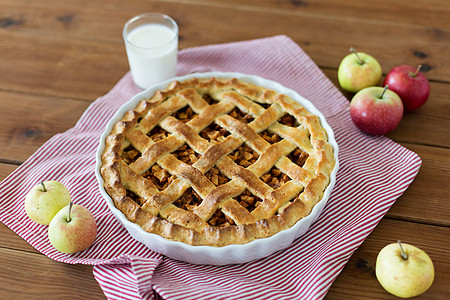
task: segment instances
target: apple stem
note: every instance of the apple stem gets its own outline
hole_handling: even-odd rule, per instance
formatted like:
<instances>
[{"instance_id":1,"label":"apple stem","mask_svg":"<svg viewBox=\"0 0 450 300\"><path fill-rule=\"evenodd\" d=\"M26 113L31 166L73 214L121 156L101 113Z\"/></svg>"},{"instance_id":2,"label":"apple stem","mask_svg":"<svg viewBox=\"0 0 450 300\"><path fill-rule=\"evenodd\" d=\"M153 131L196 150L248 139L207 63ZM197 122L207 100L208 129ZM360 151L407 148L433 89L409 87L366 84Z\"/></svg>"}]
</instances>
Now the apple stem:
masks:
<instances>
[{"instance_id":1,"label":"apple stem","mask_svg":"<svg viewBox=\"0 0 450 300\"><path fill-rule=\"evenodd\" d=\"M358 60L358 62L361 66L363 63L363 62L360 58L355 48L353 46L352 48L351 46L350 51L355 54Z\"/></svg>"},{"instance_id":2,"label":"apple stem","mask_svg":"<svg viewBox=\"0 0 450 300\"><path fill-rule=\"evenodd\" d=\"M45 192L48 190L46 188L43 181L40 182L40 183L42 187L42 191Z\"/></svg>"},{"instance_id":3,"label":"apple stem","mask_svg":"<svg viewBox=\"0 0 450 300\"><path fill-rule=\"evenodd\" d=\"M405 252L403 248L400 240L397 241L397 242L401 250L401 255L404 260L407 260L408 258L408 256Z\"/></svg>"},{"instance_id":4,"label":"apple stem","mask_svg":"<svg viewBox=\"0 0 450 300\"><path fill-rule=\"evenodd\" d=\"M386 91L389 87L390 86L386 84L382 93L380 97L380 99L382 99Z\"/></svg>"},{"instance_id":5,"label":"apple stem","mask_svg":"<svg viewBox=\"0 0 450 300\"><path fill-rule=\"evenodd\" d=\"M409 71L409 75L412 77L415 77L418 73L420 70L422 66L423 65L418 65L415 72L414 73L410 72Z\"/></svg>"},{"instance_id":6,"label":"apple stem","mask_svg":"<svg viewBox=\"0 0 450 300\"><path fill-rule=\"evenodd\" d=\"M73 203L71 200L69 204L67 219L67 222L70 222L71 220L71 211L73 204Z\"/></svg>"}]
</instances>

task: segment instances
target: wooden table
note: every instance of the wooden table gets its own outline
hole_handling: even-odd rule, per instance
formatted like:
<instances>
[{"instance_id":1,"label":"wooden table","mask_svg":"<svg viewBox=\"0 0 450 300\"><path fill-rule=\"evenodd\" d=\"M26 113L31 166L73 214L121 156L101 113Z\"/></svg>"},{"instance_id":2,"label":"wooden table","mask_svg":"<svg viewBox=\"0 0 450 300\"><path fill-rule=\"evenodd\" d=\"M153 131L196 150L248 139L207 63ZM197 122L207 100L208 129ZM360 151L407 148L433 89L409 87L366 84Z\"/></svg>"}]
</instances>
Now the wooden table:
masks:
<instances>
[{"instance_id":1,"label":"wooden table","mask_svg":"<svg viewBox=\"0 0 450 300\"><path fill-rule=\"evenodd\" d=\"M174 18L180 26L180 48L250 39L286 34L296 41L311 57L337 86L337 67L351 45L379 59L385 73L398 64L423 65L422 69L431 82L431 94L428 102L416 112L406 114L399 127L388 137L419 154L423 161L419 174L406 192L402 195L367 239L354 254L329 291L326 299L390 299L395 298L384 291L375 278L374 267L376 256L383 246L399 239L413 244L427 251L435 263L436 277L433 286L419 299L450 299L450 204L449 200L450 56L450 2L446 0L399 0L393 1L337 0L293 0L289 1L269 0L163 0L159 1L141 0L65 0L0 0L0 179L4 178L22 163L47 140L55 134L70 129L92 101L108 92L129 69L121 35L122 26L131 16L150 11L166 13ZM60 264L42 255L0 222L0 299L49 299L56 298L105 299L104 295L92 274L92 266Z\"/></svg>"}]
</instances>

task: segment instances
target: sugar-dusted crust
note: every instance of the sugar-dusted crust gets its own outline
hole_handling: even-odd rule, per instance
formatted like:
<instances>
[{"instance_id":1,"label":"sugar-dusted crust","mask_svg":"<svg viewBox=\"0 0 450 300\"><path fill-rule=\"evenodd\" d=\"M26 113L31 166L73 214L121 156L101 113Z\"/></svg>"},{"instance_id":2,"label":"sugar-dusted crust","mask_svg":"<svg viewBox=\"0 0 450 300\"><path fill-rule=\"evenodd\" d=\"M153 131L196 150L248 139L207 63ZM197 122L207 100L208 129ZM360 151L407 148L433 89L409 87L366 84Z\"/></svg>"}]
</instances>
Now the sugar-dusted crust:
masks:
<instances>
[{"instance_id":1,"label":"sugar-dusted crust","mask_svg":"<svg viewBox=\"0 0 450 300\"><path fill-rule=\"evenodd\" d=\"M327 142L327 135L318 117L309 113L304 107L285 95L235 79L223 79L209 78L174 82L165 90L159 91L151 98L142 101L115 124L105 142L101 170L105 189L113 200L116 207L131 221L139 225L147 232L158 234L165 238L193 245L221 246L246 243L256 239L264 238L291 227L302 218L308 215L322 197L335 164L332 146ZM186 114L183 110L188 106L189 111L187 120L182 120ZM283 118L292 119L288 125L283 124ZM237 111L246 117L238 117Z\"/></svg>"}]
</instances>

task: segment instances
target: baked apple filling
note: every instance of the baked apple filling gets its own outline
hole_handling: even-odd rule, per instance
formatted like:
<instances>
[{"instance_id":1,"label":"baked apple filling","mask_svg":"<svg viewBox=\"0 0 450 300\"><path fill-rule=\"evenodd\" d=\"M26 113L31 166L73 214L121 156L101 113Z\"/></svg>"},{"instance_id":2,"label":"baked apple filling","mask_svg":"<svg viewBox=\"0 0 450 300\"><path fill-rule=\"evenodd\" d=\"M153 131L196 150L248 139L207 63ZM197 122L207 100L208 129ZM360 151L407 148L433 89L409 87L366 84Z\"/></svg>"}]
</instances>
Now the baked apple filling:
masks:
<instances>
[{"instance_id":1,"label":"baked apple filling","mask_svg":"<svg viewBox=\"0 0 450 300\"><path fill-rule=\"evenodd\" d=\"M181 121L185 123L197 116L190 106L188 105L174 113L172 116Z\"/></svg>"},{"instance_id":2,"label":"baked apple filling","mask_svg":"<svg viewBox=\"0 0 450 300\"><path fill-rule=\"evenodd\" d=\"M169 135L169 132L166 131L159 126L157 126L147 134L152 140L152 141L156 143L157 142L164 139L165 138Z\"/></svg>"},{"instance_id":3,"label":"baked apple filling","mask_svg":"<svg viewBox=\"0 0 450 300\"><path fill-rule=\"evenodd\" d=\"M202 98L210 105L211 105L219 103L219 101L213 98L210 94L206 93L202 95Z\"/></svg>"},{"instance_id":4,"label":"baked apple filling","mask_svg":"<svg viewBox=\"0 0 450 300\"><path fill-rule=\"evenodd\" d=\"M253 121L254 119L251 115L243 112L238 108L236 106L229 114L230 116L245 123L249 123Z\"/></svg>"},{"instance_id":5,"label":"baked apple filling","mask_svg":"<svg viewBox=\"0 0 450 300\"><path fill-rule=\"evenodd\" d=\"M289 114L286 114L280 118L279 123L280 123L287 126L292 127L296 127L300 125L300 124L297 119L293 116Z\"/></svg>"},{"instance_id":6,"label":"baked apple filling","mask_svg":"<svg viewBox=\"0 0 450 300\"><path fill-rule=\"evenodd\" d=\"M149 170L142 174L143 177L152 181L159 191L163 191L176 179L176 175L171 175L168 171L162 168L158 164L154 164ZM237 164L246 168L256 162L260 155L245 143L227 155ZM188 188L173 204L179 208L193 212L198 205L202 202L201 198L192 188ZM285 174L275 167L271 167L270 171L260 177L261 180L273 189L277 189L287 182L291 180L289 176ZM201 137L209 141L222 142L231 133L216 123L212 123L199 133ZM192 165L199 159L200 155L187 144L183 145L171 153L179 160L187 164ZM250 212L251 212L262 203L262 199L259 198L246 189L243 193L234 198L238 203ZM227 216L218 208L208 222L210 226L221 227L227 227L235 224L234 220ZM218 167L214 166L204 175L216 186L225 184L231 180L221 173ZM183 122L186 123L197 116L190 106L186 105L185 107L175 112L173 116ZM128 164L132 163L138 159L142 154L131 145L122 151L122 159ZM309 155L297 148L286 156L292 161L302 167ZM146 135L151 138L153 142L158 142L168 137L170 133L158 126L157 126ZM228 114L232 117L244 123L251 123L254 119L251 115L243 112L239 109L235 108ZM264 130L258 134L271 145L277 143L283 139L277 134ZM285 114L278 120L281 124L292 127L298 126L298 121L291 115ZM137 203L142 205L144 200L132 192L127 189L127 196ZM209 94L203 94L203 99L211 105L217 103Z\"/></svg>"},{"instance_id":7,"label":"baked apple filling","mask_svg":"<svg viewBox=\"0 0 450 300\"><path fill-rule=\"evenodd\" d=\"M223 228L228 227L232 225L235 225L235 223L232 219L227 216L219 209L217 210L216 210L212 217L208 220L208 224L211 226Z\"/></svg>"},{"instance_id":8,"label":"baked apple filling","mask_svg":"<svg viewBox=\"0 0 450 300\"><path fill-rule=\"evenodd\" d=\"M176 200L176 201L172 203L179 208L189 211L193 211L201 202L201 198L198 195L192 188L188 188L183 194L181 197Z\"/></svg>"},{"instance_id":9,"label":"baked apple filling","mask_svg":"<svg viewBox=\"0 0 450 300\"><path fill-rule=\"evenodd\" d=\"M235 163L242 166L246 168L247 167L254 163L258 159L259 155L259 154L245 144L243 144L243 145L239 147L234 151L227 156L232 159Z\"/></svg>"},{"instance_id":10,"label":"baked apple filling","mask_svg":"<svg viewBox=\"0 0 450 300\"><path fill-rule=\"evenodd\" d=\"M218 142L223 141L226 137L230 135L230 133L225 129L214 123L210 124L210 125L200 132L200 136L209 141L213 140L220 141Z\"/></svg>"},{"instance_id":11,"label":"baked apple filling","mask_svg":"<svg viewBox=\"0 0 450 300\"><path fill-rule=\"evenodd\" d=\"M259 135L263 138L268 142L271 144L273 144L278 142L282 139L281 138L278 134L270 133L270 132L266 130L262 132Z\"/></svg>"},{"instance_id":12,"label":"baked apple filling","mask_svg":"<svg viewBox=\"0 0 450 300\"><path fill-rule=\"evenodd\" d=\"M245 191L234 199L250 212L252 212L263 200L255 196L249 191L245 189ZM223 211L219 209L215 211L215 212L208 222L209 225L222 228L231 226L236 224L235 223L232 218L229 217L222 212Z\"/></svg>"},{"instance_id":13,"label":"baked apple filling","mask_svg":"<svg viewBox=\"0 0 450 300\"><path fill-rule=\"evenodd\" d=\"M122 160L127 164L130 164L137 160L141 155L142 154L131 145L123 149L121 156Z\"/></svg>"},{"instance_id":14,"label":"baked apple filling","mask_svg":"<svg viewBox=\"0 0 450 300\"><path fill-rule=\"evenodd\" d=\"M264 238L290 227L309 213L311 206L320 201L335 163L332 146L327 140L327 132L313 115L289 96L238 79L195 78L180 82L175 82L139 104L114 125L109 136L105 141L101 170L106 190L116 205L130 220L149 232L158 234L168 239L196 245L224 246L234 244L244 244L256 239ZM180 121L163 118L168 115ZM192 130L185 126L192 125Z\"/></svg>"},{"instance_id":15,"label":"baked apple filling","mask_svg":"<svg viewBox=\"0 0 450 300\"><path fill-rule=\"evenodd\" d=\"M248 190L247 189L242 193L234 199L238 202L245 208L250 212L252 212L255 208L261 204L262 200L258 197L254 195Z\"/></svg>"},{"instance_id":16,"label":"baked apple filling","mask_svg":"<svg viewBox=\"0 0 450 300\"><path fill-rule=\"evenodd\" d=\"M291 180L289 176L283 173L278 169L274 167L272 167L270 171L267 173L261 176L260 179L272 188L274 189L278 189L280 187L285 183Z\"/></svg>"},{"instance_id":17,"label":"baked apple filling","mask_svg":"<svg viewBox=\"0 0 450 300\"><path fill-rule=\"evenodd\" d=\"M142 174L143 177L152 181L159 191L161 191L167 188L167 186L171 184L176 177L176 176L172 175L166 170L160 167L159 165L155 164L149 170Z\"/></svg>"},{"instance_id":18,"label":"baked apple filling","mask_svg":"<svg viewBox=\"0 0 450 300\"><path fill-rule=\"evenodd\" d=\"M230 181L230 179L221 173L219 169L218 168L214 166L209 171L205 173L205 176L216 186L222 185Z\"/></svg>"},{"instance_id":19,"label":"baked apple filling","mask_svg":"<svg viewBox=\"0 0 450 300\"><path fill-rule=\"evenodd\" d=\"M140 205L142 205L145 201L144 199L138 196L129 190L126 190L126 193L127 197L131 198L133 201Z\"/></svg>"},{"instance_id":20,"label":"baked apple filling","mask_svg":"<svg viewBox=\"0 0 450 300\"><path fill-rule=\"evenodd\" d=\"M302 168L309 156L308 153L306 153L302 151L298 148L295 149L295 150L290 153L287 157L293 162Z\"/></svg>"},{"instance_id":21,"label":"baked apple filling","mask_svg":"<svg viewBox=\"0 0 450 300\"><path fill-rule=\"evenodd\" d=\"M171 153L173 155L179 160L187 164L191 165L195 163L198 159L201 156L193 150L189 145L185 144L184 144L175 151Z\"/></svg>"}]
</instances>

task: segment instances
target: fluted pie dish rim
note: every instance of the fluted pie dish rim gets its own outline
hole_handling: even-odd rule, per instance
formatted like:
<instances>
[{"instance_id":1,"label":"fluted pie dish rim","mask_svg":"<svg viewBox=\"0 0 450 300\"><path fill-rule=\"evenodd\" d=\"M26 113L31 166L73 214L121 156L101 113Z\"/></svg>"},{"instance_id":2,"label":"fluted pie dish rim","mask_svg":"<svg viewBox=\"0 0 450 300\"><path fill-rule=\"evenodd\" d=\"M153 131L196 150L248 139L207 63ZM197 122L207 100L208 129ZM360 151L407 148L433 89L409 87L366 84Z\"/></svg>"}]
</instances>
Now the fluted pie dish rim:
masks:
<instances>
[{"instance_id":1,"label":"fluted pie dish rim","mask_svg":"<svg viewBox=\"0 0 450 300\"><path fill-rule=\"evenodd\" d=\"M229 72L194 73L183 76L180 76L154 86L133 96L131 100L126 103L110 119L100 139L96 157L96 170L95 170L101 193L115 217L120 221L133 238L142 243L154 251L175 259L198 264L224 265L224 264L249 262L256 259L259 259L287 247L297 238L306 233L312 224L320 216L328 200L336 181L336 174L338 169L338 146L332 129L323 115L313 104L296 92L274 81L268 80L258 76ZM247 225L245 221L249 216L253 218L246 210L242 210L242 207L236 207L238 202L230 200L229 206L223 205L223 209L232 225L223 229L219 226L211 226L203 220L208 220L208 212L205 213L203 207L195 207L194 210L200 217L189 212L176 219L181 208L164 205L164 213L161 212L161 217L155 217L147 212L152 212L156 204L147 205L150 200L143 204L148 206L142 209L135 206L128 196L115 197L114 199L109 195L115 192L120 194L123 189L120 183L117 189L111 182L117 183L117 178L130 177L132 180L135 172L129 170L128 165L121 167L120 170L126 169L125 174L107 175L111 173L104 170L118 170L117 163L111 163L109 169L105 165L108 165L108 150L117 149L118 137L123 137L122 132L116 133L122 129L124 122L120 126L115 125L122 120L128 111L135 109L143 99L151 99L157 91L166 90L172 82L177 81L182 83L199 80L200 82L211 81L210 79L220 81L213 84L221 86L221 82L231 85L238 90L241 82L244 83L243 100L246 100L245 85L260 87L268 97L274 97L281 94L283 97L275 99L278 101L276 107L283 107L283 109L290 109L291 99L301 104L310 114L318 117L320 129L325 131L325 139L320 131L316 133L314 128L317 124L311 125L312 135L310 134L314 150L316 146L321 149L318 156L330 156L331 161L327 167L326 160L316 163L315 166L320 169L323 163L327 171L327 183L320 198L315 200L303 197L305 200L300 204L298 202L295 209L308 209L306 215L295 221L288 228L277 228L279 221L284 222L283 217L290 209L295 212L293 199L286 203L286 209L277 207L278 213L270 219L259 220L256 222L258 225ZM236 144L240 137L239 135L249 130L239 129L238 122L230 121L225 118L214 121L228 129L232 134L226 138L228 144ZM245 177L245 167L237 166L231 170L222 170L231 163L221 160L222 166L217 162L220 170L223 171L233 181L226 184L235 188L239 185L241 177ZM281 191L295 191L296 186L300 184L282 184L283 189L277 185L276 190L262 184L268 192L263 190L259 193L279 198L282 194ZM171 159L165 156L164 161L157 163L170 169L174 162L177 162L174 168L183 167L183 175L193 168L172 157ZM161 126L165 128L181 128L179 133L174 136L185 135L187 139L191 135L183 129L185 126L175 120L166 119ZM180 188L186 188L186 180L193 185L193 190L201 194L202 190L195 186L194 179L189 179L189 175L186 178L178 176L175 183L180 184ZM129 164L137 171L143 165L146 165L140 161L152 160L146 157L141 157L140 160ZM257 161L249 167L259 175L264 164ZM264 199L258 202L261 211L265 207L273 210L271 202ZM271 153L277 153L275 146L270 148L272 152L266 155L260 153L261 159L270 159L273 155ZM208 233L206 237L197 238L197 232L204 230L198 228L207 228ZM280 163L281 159L277 159L277 167L289 166L291 162L288 160L284 164ZM125 120L131 120L129 123L137 123L131 119L143 119L135 114ZM224 97L231 97L232 101L237 101L238 105L242 105L240 98L232 99L233 95L225 94ZM259 125L255 123L265 123L262 117L252 122L255 128ZM315 177L323 177L318 170L311 181L321 181ZM143 223L142 218L153 218L150 225ZM310 207L304 208L306 201L313 201ZM190 237L187 239L183 237L181 240L177 235L180 233ZM210 196L210 191L215 186L212 185L204 194ZM137 138L136 145L139 148L139 143L143 144L142 139ZM221 102L225 110L228 99ZM149 232L155 229L162 231L157 234ZM309 189L305 183L304 193L309 193ZM201 160L196 162L198 166L205 165ZM228 83L227 80L234 78L238 81ZM283 136L283 126L280 125L280 135ZM158 105L166 100L160 100L158 103L155 99L155 105ZM121 204L123 199L127 198L127 204ZM263 143L258 144L263 148L268 146ZM326 154L331 145L332 153ZM291 172L290 177L296 176L296 172ZM196 230L188 226L199 226ZM114 138L112 142L108 137L112 135ZM259 111L256 109L251 113L256 114ZM117 157L117 152L109 155ZM269 236L265 236L265 231L269 232ZM171 217L176 225L171 224ZM327 144L325 148L321 148L324 143ZM148 111L148 108L142 108L143 111ZM177 170L169 170L171 174ZM216 237L219 242L214 244ZM197 108L199 115L201 107ZM317 135L317 141L312 138ZM235 122L238 128L233 127ZM314 166L314 163L305 162ZM220 139L221 144L225 138ZM244 232L247 228L249 233ZM212 108L210 113L215 111ZM281 192L275 193L278 189ZM272 228L276 229L271 233ZM305 118L309 120L309 115ZM226 244L229 239L230 244ZM155 144L152 140L151 145ZM286 102L284 96L287 96ZM290 145L288 141L285 144ZM116 178L115 181L110 178ZM242 215L241 211L246 213ZM163 217L169 218L164 220Z\"/></svg>"}]
</instances>

